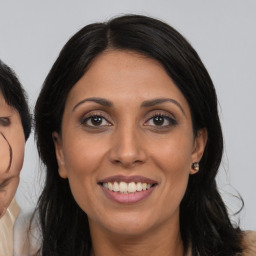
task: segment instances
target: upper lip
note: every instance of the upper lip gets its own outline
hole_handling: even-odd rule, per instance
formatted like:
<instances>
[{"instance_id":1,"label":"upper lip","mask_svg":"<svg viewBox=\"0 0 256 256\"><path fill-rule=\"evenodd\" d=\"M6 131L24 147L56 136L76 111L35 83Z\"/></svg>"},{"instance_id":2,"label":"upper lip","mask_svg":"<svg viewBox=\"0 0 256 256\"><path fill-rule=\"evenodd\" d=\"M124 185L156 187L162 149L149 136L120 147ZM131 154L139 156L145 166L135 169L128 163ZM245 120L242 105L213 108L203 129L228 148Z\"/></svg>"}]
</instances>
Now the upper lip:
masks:
<instances>
[{"instance_id":1,"label":"upper lip","mask_svg":"<svg viewBox=\"0 0 256 256\"><path fill-rule=\"evenodd\" d=\"M98 181L99 185L100 183L117 182L124 182L128 183L133 182L138 182L150 184L155 184L158 182L156 181L146 177L140 176L130 176L116 175L114 176L110 176L105 178Z\"/></svg>"}]
</instances>

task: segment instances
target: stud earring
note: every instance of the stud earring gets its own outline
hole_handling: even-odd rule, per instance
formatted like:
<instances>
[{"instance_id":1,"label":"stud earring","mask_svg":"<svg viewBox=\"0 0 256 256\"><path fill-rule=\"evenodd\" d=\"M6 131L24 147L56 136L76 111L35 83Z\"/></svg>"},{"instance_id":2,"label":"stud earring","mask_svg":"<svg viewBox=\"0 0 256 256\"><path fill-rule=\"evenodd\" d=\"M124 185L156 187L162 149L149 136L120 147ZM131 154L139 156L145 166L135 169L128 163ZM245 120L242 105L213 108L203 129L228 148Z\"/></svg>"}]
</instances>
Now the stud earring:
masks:
<instances>
[{"instance_id":1,"label":"stud earring","mask_svg":"<svg viewBox=\"0 0 256 256\"><path fill-rule=\"evenodd\" d=\"M199 162L194 162L192 165L192 169L196 171L197 173L199 170Z\"/></svg>"}]
</instances>

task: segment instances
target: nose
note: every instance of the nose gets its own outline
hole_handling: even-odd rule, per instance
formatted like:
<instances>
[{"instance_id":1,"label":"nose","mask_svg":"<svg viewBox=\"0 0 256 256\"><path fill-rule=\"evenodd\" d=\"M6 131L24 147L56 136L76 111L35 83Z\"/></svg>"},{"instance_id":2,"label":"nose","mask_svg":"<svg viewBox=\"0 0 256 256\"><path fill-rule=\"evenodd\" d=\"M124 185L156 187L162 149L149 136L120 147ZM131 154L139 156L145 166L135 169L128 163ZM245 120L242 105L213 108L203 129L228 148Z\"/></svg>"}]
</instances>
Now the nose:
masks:
<instances>
[{"instance_id":1,"label":"nose","mask_svg":"<svg viewBox=\"0 0 256 256\"><path fill-rule=\"evenodd\" d=\"M138 165L143 164L146 160L147 156L143 139L139 133L139 131L134 127L121 127L115 131L111 139L111 149L109 155L110 160L112 163L121 165L126 168L131 168Z\"/></svg>"}]
</instances>

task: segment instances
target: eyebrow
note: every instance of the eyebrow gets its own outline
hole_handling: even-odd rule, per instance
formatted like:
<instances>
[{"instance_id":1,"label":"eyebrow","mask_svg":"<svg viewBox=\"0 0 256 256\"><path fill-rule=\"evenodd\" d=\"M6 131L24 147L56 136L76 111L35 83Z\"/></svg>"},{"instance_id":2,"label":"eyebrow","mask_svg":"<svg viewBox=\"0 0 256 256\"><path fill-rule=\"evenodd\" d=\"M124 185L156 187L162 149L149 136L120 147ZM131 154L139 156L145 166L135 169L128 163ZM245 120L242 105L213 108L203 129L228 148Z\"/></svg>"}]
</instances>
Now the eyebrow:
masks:
<instances>
[{"instance_id":1,"label":"eyebrow","mask_svg":"<svg viewBox=\"0 0 256 256\"><path fill-rule=\"evenodd\" d=\"M167 102L170 102L176 105L180 109L182 113L186 116L185 112L180 103L173 99L169 98L157 98L155 99L147 100L143 102L142 101L141 107L145 108L146 107L150 107ZM107 107L113 107L113 103L110 101L106 99L97 97L93 97L91 98L87 98L79 102L73 107L72 112L79 106L84 103L87 102L94 102L100 105Z\"/></svg>"},{"instance_id":2,"label":"eyebrow","mask_svg":"<svg viewBox=\"0 0 256 256\"><path fill-rule=\"evenodd\" d=\"M154 99L145 101L140 105L143 107L150 107L155 106L159 104L166 103L164 102L169 102L173 103L180 109L182 113L186 116L185 112L180 103L173 99L169 98L158 98Z\"/></svg>"},{"instance_id":3,"label":"eyebrow","mask_svg":"<svg viewBox=\"0 0 256 256\"><path fill-rule=\"evenodd\" d=\"M87 102L94 102L100 105L107 107L112 107L113 105L113 103L108 100L102 98L94 97L92 98L88 98L83 100L79 102L73 107L72 112L79 106L84 103Z\"/></svg>"}]
</instances>

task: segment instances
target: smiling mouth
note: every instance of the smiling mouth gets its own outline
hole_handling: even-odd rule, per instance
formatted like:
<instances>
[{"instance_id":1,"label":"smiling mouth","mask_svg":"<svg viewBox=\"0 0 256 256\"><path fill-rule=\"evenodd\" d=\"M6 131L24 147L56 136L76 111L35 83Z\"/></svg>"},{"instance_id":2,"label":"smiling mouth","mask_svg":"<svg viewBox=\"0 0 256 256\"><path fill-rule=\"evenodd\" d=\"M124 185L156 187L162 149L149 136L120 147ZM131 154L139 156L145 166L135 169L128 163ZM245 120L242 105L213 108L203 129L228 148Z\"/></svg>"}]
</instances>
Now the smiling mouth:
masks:
<instances>
[{"instance_id":1,"label":"smiling mouth","mask_svg":"<svg viewBox=\"0 0 256 256\"><path fill-rule=\"evenodd\" d=\"M139 202L149 197L154 190L157 185L158 185L157 181L141 176L127 176L118 175L105 178L99 181L98 184L102 189L107 198L117 203L122 204L131 204Z\"/></svg>"},{"instance_id":2,"label":"smiling mouth","mask_svg":"<svg viewBox=\"0 0 256 256\"><path fill-rule=\"evenodd\" d=\"M139 182L130 182L128 183L123 181L119 182L117 181L113 181L115 182L103 182L98 184L102 186L106 189L115 192L119 193L124 194L134 193L148 190L154 186L156 185L156 183L150 184L151 183Z\"/></svg>"}]
</instances>

